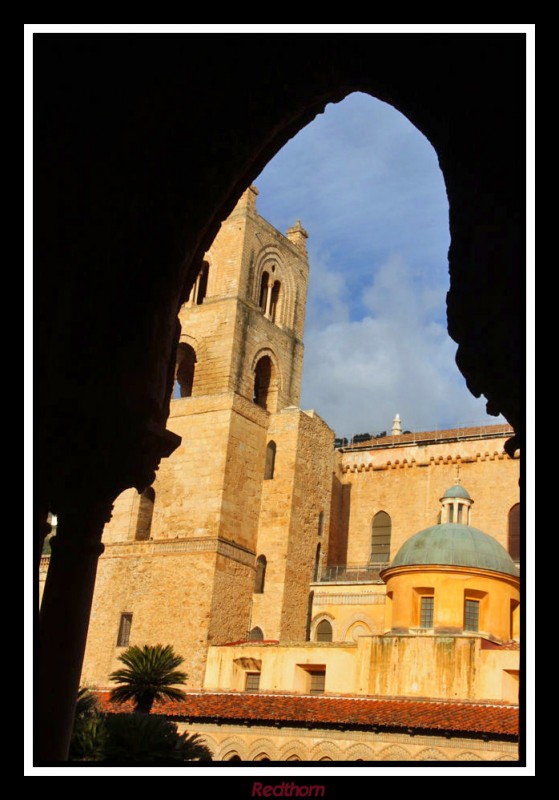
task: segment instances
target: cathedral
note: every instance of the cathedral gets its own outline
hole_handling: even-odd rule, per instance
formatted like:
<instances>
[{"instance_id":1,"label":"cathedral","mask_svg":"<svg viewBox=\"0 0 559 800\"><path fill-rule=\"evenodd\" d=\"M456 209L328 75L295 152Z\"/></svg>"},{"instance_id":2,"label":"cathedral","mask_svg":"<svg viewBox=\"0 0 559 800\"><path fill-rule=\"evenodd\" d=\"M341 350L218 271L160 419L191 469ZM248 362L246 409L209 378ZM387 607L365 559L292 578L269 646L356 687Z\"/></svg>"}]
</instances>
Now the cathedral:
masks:
<instances>
[{"instance_id":1,"label":"cathedral","mask_svg":"<svg viewBox=\"0 0 559 800\"><path fill-rule=\"evenodd\" d=\"M104 533L81 683L105 692L123 649L132 644L171 644L184 658L187 700L164 707L183 729L202 733L218 761L514 761L518 759L520 505L518 452L511 459L503 447L514 431L506 424L419 433L403 432L397 415L389 435L351 444L341 441L315 411L300 409L304 324L308 279L307 234L299 221L283 235L257 213L255 186L245 192L210 247L188 301L183 305L168 429L182 438L179 448L160 465L155 482L140 494L131 488L120 495ZM49 559L43 556L41 577L44 581Z\"/></svg>"}]
</instances>

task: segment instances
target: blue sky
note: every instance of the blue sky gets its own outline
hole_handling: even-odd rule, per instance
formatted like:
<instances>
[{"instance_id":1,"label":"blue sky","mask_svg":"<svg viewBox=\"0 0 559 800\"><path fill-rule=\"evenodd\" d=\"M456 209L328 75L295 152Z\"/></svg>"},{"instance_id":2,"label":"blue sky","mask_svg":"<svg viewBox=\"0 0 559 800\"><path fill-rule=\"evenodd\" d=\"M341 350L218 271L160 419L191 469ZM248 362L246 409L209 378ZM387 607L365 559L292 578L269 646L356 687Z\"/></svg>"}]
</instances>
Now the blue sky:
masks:
<instances>
[{"instance_id":1,"label":"blue sky","mask_svg":"<svg viewBox=\"0 0 559 800\"><path fill-rule=\"evenodd\" d=\"M258 212L284 233L298 217L307 230L310 271L305 337L305 358L301 407L314 408L339 435L348 436L364 432L376 433L389 428L395 413L400 413L404 429L417 430L499 422L485 413L485 398L473 398L454 362L456 345L447 334L445 296L448 289L448 206L443 179L434 150L426 138L399 112L387 104L357 92L338 104L332 104L283 148L255 181L260 193L257 202Z\"/></svg>"}]
</instances>

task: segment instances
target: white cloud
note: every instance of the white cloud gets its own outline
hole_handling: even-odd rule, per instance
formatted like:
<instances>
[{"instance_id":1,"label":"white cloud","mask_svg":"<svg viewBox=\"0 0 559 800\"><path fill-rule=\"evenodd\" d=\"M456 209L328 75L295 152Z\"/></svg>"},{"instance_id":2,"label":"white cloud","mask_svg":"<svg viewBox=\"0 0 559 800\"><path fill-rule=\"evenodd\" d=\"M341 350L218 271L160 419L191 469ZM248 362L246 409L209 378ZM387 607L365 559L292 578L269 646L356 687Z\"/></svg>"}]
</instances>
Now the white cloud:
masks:
<instances>
[{"instance_id":1,"label":"white cloud","mask_svg":"<svg viewBox=\"0 0 559 800\"><path fill-rule=\"evenodd\" d=\"M468 393L454 360L455 347L444 326L433 320L433 291L421 287L410 268L400 256L394 256L379 269L373 281L364 291L364 299L371 313L358 321L345 320L331 323L319 329L310 330L306 338L302 407L312 406L339 435L347 436L365 432L373 434L389 429L394 415L400 413L404 429L417 430L472 424L483 421L485 414L483 398L477 400Z\"/></svg>"},{"instance_id":2,"label":"white cloud","mask_svg":"<svg viewBox=\"0 0 559 800\"><path fill-rule=\"evenodd\" d=\"M448 206L443 178L432 145L404 116L386 104L362 94L353 94L338 104L331 105L282 149L258 178L258 211L282 232L299 217L309 233L308 243L310 270L306 325L302 407L315 409L340 435L387 430L396 412L400 412L405 428L425 429L496 420L485 415L485 400L472 398L454 361L456 346L446 332L445 294L448 288Z\"/></svg>"}]
</instances>

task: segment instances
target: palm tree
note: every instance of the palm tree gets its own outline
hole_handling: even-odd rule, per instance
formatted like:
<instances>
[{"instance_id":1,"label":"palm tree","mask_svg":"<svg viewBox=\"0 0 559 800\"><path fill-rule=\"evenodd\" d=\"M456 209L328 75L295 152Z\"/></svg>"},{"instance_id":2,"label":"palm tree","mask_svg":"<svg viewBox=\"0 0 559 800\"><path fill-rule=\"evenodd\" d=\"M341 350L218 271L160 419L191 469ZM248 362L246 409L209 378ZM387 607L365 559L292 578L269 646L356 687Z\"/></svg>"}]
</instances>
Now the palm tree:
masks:
<instances>
[{"instance_id":1,"label":"palm tree","mask_svg":"<svg viewBox=\"0 0 559 800\"><path fill-rule=\"evenodd\" d=\"M87 687L82 687L78 691L74 724L70 746L70 760L99 760L103 756L106 737L105 718L101 711L97 697Z\"/></svg>"},{"instance_id":2,"label":"palm tree","mask_svg":"<svg viewBox=\"0 0 559 800\"><path fill-rule=\"evenodd\" d=\"M212 760L212 754L198 734L190 735L185 733L179 734L177 724L161 716L156 715L122 714L112 714L107 717L107 738L104 751L104 757L107 761L118 762L171 762L191 760Z\"/></svg>"},{"instance_id":3,"label":"palm tree","mask_svg":"<svg viewBox=\"0 0 559 800\"><path fill-rule=\"evenodd\" d=\"M175 653L171 645L159 645L130 646L119 658L126 668L113 671L109 677L112 681L121 684L111 691L111 700L121 704L132 699L135 703L135 712L149 714L155 700L166 698L176 700L185 699L185 693L174 685L186 683L187 675L183 672L176 669L183 662L183 658Z\"/></svg>"}]
</instances>

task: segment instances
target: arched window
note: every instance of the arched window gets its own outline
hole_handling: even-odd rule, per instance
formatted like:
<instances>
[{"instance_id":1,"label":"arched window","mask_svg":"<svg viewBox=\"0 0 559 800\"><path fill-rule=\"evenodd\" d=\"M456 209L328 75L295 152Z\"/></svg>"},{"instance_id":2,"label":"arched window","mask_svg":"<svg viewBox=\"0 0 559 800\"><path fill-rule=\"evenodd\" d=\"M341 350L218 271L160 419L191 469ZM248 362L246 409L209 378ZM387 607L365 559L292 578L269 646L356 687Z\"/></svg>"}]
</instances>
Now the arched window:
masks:
<instances>
[{"instance_id":1,"label":"arched window","mask_svg":"<svg viewBox=\"0 0 559 800\"><path fill-rule=\"evenodd\" d=\"M267 300L269 280L269 276L268 272L264 272L261 279L259 299L259 305L260 309L264 312L266 311Z\"/></svg>"},{"instance_id":2,"label":"arched window","mask_svg":"<svg viewBox=\"0 0 559 800\"><path fill-rule=\"evenodd\" d=\"M239 762L242 760L238 755L234 754L230 756L227 756L223 759L226 761L235 762Z\"/></svg>"},{"instance_id":3,"label":"arched window","mask_svg":"<svg viewBox=\"0 0 559 800\"><path fill-rule=\"evenodd\" d=\"M256 365L253 396L253 402L268 411L273 412L276 410L277 402L277 381L276 370L270 357L266 355L260 358Z\"/></svg>"},{"instance_id":4,"label":"arched window","mask_svg":"<svg viewBox=\"0 0 559 800\"><path fill-rule=\"evenodd\" d=\"M204 262L198 278L197 283L196 304L201 305L206 297L208 284L209 270L209 264L206 262Z\"/></svg>"},{"instance_id":5,"label":"arched window","mask_svg":"<svg viewBox=\"0 0 559 800\"><path fill-rule=\"evenodd\" d=\"M296 755L292 755L287 758L287 761L300 761L301 759Z\"/></svg>"},{"instance_id":6,"label":"arched window","mask_svg":"<svg viewBox=\"0 0 559 800\"><path fill-rule=\"evenodd\" d=\"M271 295L270 310L269 315L272 322L275 322L278 308L280 293L280 289L281 285L279 281L275 281L272 288Z\"/></svg>"},{"instance_id":7,"label":"arched window","mask_svg":"<svg viewBox=\"0 0 559 800\"><path fill-rule=\"evenodd\" d=\"M508 550L513 561L520 561L520 504L516 503L510 510L508 516Z\"/></svg>"},{"instance_id":8,"label":"arched window","mask_svg":"<svg viewBox=\"0 0 559 800\"><path fill-rule=\"evenodd\" d=\"M182 342L178 346L177 350L176 373L176 380L174 394L174 398L181 397L189 397L192 395L196 360L196 354L192 346L186 343Z\"/></svg>"},{"instance_id":9,"label":"arched window","mask_svg":"<svg viewBox=\"0 0 559 800\"><path fill-rule=\"evenodd\" d=\"M320 577L321 557L321 546L319 543L316 550L314 570L313 580L314 582L318 581Z\"/></svg>"},{"instance_id":10,"label":"arched window","mask_svg":"<svg viewBox=\"0 0 559 800\"><path fill-rule=\"evenodd\" d=\"M372 525L371 554L370 561L373 563L387 563L390 558L391 530L391 518L386 512L380 511L375 515Z\"/></svg>"},{"instance_id":11,"label":"arched window","mask_svg":"<svg viewBox=\"0 0 559 800\"><path fill-rule=\"evenodd\" d=\"M264 592L266 569L267 565L267 561L265 555L259 555L256 561L256 570L255 577L254 592L259 594Z\"/></svg>"},{"instance_id":12,"label":"arched window","mask_svg":"<svg viewBox=\"0 0 559 800\"><path fill-rule=\"evenodd\" d=\"M316 629L316 642L332 642L333 638L333 633L331 623L327 620L322 620L318 625Z\"/></svg>"},{"instance_id":13,"label":"arched window","mask_svg":"<svg viewBox=\"0 0 559 800\"><path fill-rule=\"evenodd\" d=\"M155 494L153 487L147 487L141 494L139 504L135 535L135 540L140 541L145 541L150 539L153 512L154 508Z\"/></svg>"},{"instance_id":14,"label":"arched window","mask_svg":"<svg viewBox=\"0 0 559 800\"><path fill-rule=\"evenodd\" d=\"M249 641L260 641L264 640L264 636L263 632L261 628L257 626L252 628L249 634Z\"/></svg>"},{"instance_id":15,"label":"arched window","mask_svg":"<svg viewBox=\"0 0 559 800\"><path fill-rule=\"evenodd\" d=\"M268 443L266 450L266 457L264 479L267 480L274 478L275 463L276 453L276 445L273 440Z\"/></svg>"}]
</instances>

